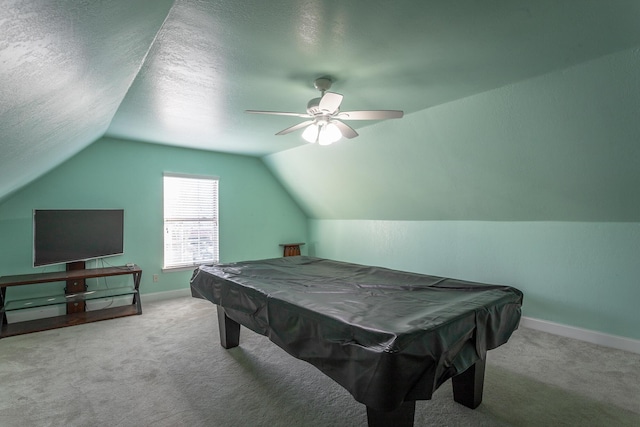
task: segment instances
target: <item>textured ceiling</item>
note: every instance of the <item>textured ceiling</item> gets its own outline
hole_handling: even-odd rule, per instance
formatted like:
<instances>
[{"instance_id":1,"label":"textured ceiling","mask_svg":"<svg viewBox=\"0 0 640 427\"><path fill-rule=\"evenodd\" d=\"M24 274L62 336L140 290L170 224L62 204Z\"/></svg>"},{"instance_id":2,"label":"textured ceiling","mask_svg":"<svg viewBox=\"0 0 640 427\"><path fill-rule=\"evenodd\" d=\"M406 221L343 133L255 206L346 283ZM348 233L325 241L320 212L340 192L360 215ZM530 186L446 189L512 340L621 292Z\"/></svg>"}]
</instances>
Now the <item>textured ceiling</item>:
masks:
<instances>
[{"instance_id":1,"label":"textured ceiling","mask_svg":"<svg viewBox=\"0 0 640 427\"><path fill-rule=\"evenodd\" d=\"M640 44L640 1L476 0L373 1L261 0L123 0L95 1L3 0L0 17L0 198L50 169L103 135L149 142L261 156L302 145L299 133L274 137L276 132L297 122L291 117L245 115L245 108L304 112L307 101L318 94L312 86L314 78L328 74L336 80L332 89L345 95L343 109L402 109L408 114L560 69ZM354 127L368 126L370 122L359 122Z\"/></svg>"},{"instance_id":2,"label":"textured ceiling","mask_svg":"<svg viewBox=\"0 0 640 427\"><path fill-rule=\"evenodd\" d=\"M107 133L113 136L217 150L260 155L301 145L300 133L276 137L276 132L297 122L295 118L246 115L244 109L259 109L304 112L307 101L317 95L312 83L315 78L327 74L335 78L334 90L344 94L343 109L401 109L410 113L561 68L637 44L640 39L639 8L615 7L609 2L580 2L536 1L303 1L209 1L177 0L126 97L117 112Z\"/></svg>"},{"instance_id":3,"label":"textured ceiling","mask_svg":"<svg viewBox=\"0 0 640 427\"><path fill-rule=\"evenodd\" d=\"M137 73L147 52L170 9L172 2L167 0L132 1L128 0L93 1L3 0L0 7L0 199L56 166L103 135Z\"/></svg>"}]
</instances>

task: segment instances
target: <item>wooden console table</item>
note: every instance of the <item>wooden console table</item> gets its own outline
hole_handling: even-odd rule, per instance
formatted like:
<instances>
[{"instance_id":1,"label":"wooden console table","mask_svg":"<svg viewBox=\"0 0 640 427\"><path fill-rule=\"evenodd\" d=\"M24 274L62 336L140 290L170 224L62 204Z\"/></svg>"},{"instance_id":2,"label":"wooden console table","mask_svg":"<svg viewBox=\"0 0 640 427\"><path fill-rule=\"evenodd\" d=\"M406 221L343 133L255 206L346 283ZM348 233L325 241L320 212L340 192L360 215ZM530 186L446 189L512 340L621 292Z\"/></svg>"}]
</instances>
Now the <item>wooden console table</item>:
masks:
<instances>
[{"instance_id":1,"label":"wooden console table","mask_svg":"<svg viewBox=\"0 0 640 427\"><path fill-rule=\"evenodd\" d=\"M280 244L280 246L284 247L283 255L284 257L293 256L297 256L301 255L300 245L301 246L305 244L306 243L283 243L285 244Z\"/></svg>"},{"instance_id":2,"label":"wooden console table","mask_svg":"<svg viewBox=\"0 0 640 427\"><path fill-rule=\"evenodd\" d=\"M133 315L142 314L139 288L142 271L137 265L88 269L76 269L64 271L7 276L0 277L0 338L98 321ZM13 286L34 285L53 282L67 282L66 294L10 301L6 302L6 294L7 288ZM66 315L51 317L8 324L6 313L29 308L52 306L62 304L67 306ZM124 275L133 275L134 288L128 287L94 290L86 290L85 279ZM122 306L91 311L85 311L84 301L130 295L134 298L131 305Z\"/></svg>"}]
</instances>

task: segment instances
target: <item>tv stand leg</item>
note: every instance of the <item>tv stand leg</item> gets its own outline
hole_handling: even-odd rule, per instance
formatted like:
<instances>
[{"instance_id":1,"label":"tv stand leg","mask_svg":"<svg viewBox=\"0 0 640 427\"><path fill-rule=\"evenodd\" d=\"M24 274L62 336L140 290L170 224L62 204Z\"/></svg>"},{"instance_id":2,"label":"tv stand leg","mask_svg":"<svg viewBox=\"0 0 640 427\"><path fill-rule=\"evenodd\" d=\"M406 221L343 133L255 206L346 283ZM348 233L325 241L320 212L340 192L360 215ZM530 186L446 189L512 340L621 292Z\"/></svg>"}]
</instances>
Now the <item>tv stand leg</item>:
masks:
<instances>
[{"instance_id":1,"label":"tv stand leg","mask_svg":"<svg viewBox=\"0 0 640 427\"><path fill-rule=\"evenodd\" d=\"M240 324L229 318L221 306L217 305L218 322L220 334L220 341L223 348L228 349L239 346Z\"/></svg>"},{"instance_id":2,"label":"tv stand leg","mask_svg":"<svg viewBox=\"0 0 640 427\"><path fill-rule=\"evenodd\" d=\"M65 294L72 294L84 292L88 289L84 278L66 280ZM70 302L66 304L66 314L85 312L86 308L85 301L79 301L75 302ZM66 263L66 271L85 270L86 266L85 261L79 261L75 262Z\"/></svg>"}]
</instances>

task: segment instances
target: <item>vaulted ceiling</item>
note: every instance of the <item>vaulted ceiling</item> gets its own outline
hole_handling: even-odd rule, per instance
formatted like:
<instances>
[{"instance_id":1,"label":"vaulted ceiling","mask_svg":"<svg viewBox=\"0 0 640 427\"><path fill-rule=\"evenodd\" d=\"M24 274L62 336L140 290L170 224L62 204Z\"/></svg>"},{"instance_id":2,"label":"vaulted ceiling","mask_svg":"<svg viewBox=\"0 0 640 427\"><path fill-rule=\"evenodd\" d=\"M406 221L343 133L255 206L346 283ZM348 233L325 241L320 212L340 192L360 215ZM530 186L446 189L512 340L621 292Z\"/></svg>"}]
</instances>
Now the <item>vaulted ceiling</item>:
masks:
<instances>
[{"instance_id":1,"label":"vaulted ceiling","mask_svg":"<svg viewBox=\"0 0 640 427\"><path fill-rule=\"evenodd\" d=\"M254 109L304 112L308 100L318 96L312 82L319 76L332 76L334 91L344 94L343 109L402 109L409 115L579 64L640 45L640 3L636 1L476 0L373 1L307 0L124 0L94 1L4 0L0 9L0 199L56 166L102 136L264 157L304 144L298 133L275 137L275 133L298 122L296 118L248 115L243 110ZM400 123L383 122L374 125L384 133L399 127ZM372 122L352 122L356 129L366 129ZM276 169L278 161L268 162Z\"/></svg>"}]
</instances>

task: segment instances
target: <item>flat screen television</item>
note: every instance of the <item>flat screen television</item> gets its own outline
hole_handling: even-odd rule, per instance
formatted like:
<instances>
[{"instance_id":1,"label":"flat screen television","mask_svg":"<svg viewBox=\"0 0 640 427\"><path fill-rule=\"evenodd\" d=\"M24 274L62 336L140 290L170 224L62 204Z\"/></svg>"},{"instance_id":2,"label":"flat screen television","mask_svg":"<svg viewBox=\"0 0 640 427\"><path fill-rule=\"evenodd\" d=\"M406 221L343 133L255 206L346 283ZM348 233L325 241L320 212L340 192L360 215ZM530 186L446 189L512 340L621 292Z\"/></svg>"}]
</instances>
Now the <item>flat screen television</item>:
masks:
<instances>
[{"instance_id":1,"label":"flat screen television","mask_svg":"<svg viewBox=\"0 0 640 427\"><path fill-rule=\"evenodd\" d=\"M65 263L69 263L124 254L124 209L91 209L89 210L33 210L33 267Z\"/></svg>"}]
</instances>

